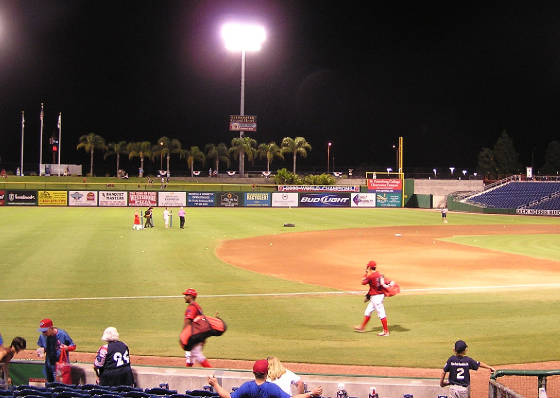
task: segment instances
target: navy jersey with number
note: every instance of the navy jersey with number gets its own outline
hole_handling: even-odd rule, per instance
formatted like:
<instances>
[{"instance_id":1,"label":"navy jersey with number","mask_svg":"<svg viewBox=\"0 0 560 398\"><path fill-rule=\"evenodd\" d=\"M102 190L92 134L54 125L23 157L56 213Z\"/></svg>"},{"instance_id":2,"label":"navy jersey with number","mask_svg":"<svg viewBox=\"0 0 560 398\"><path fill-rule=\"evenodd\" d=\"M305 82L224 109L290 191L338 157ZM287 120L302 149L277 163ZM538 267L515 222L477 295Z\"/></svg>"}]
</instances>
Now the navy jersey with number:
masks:
<instances>
[{"instance_id":1,"label":"navy jersey with number","mask_svg":"<svg viewBox=\"0 0 560 398\"><path fill-rule=\"evenodd\" d=\"M467 356L456 356L454 355L449 358L443 370L445 372L449 372L449 383L454 385L458 385L466 387L470 386L470 369L475 370L479 368L480 363L471 358Z\"/></svg>"},{"instance_id":2,"label":"navy jersey with number","mask_svg":"<svg viewBox=\"0 0 560 398\"><path fill-rule=\"evenodd\" d=\"M102 347L99 351L95 363L95 367L102 368L102 372L111 371L117 369L122 369L130 367L129 351L127 345L120 341L113 341Z\"/></svg>"}]
</instances>

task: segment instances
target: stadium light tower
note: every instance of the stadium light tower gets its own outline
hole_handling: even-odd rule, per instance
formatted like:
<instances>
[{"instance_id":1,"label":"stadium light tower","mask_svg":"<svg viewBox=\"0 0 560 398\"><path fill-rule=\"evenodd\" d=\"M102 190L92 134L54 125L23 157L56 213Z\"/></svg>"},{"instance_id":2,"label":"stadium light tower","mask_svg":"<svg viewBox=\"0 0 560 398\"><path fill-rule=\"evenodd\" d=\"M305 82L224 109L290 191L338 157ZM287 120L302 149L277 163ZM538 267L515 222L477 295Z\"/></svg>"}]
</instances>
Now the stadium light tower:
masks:
<instances>
[{"instance_id":1,"label":"stadium light tower","mask_svg":"<svg viewBox=\"0 0 560 398\"><path fill-rule=\"evenodd\" d=\"M330 173L330 151L332 144L333 143L329 141L327 145L327 174Z\"/></svg>"},{"instance_id":2,"label":"stadium light tower","mask_svg":"<svg viewBox=\"0 0 560 398\"><path fill-rule=\"evenodd\" d=\"M255 52L260 50L266 38L266 33L264 27L253 24L227 23L222 26L221 35L224 41L226 49L233 52L241 52L241 83L240 106L240 115L245 115L245 60L247 51ZM244 153L240 151L239 156L239 171L241 175L244 174ZM244 137L244 132L240 130L240 138Z\"/></svg>"}]
</instances>

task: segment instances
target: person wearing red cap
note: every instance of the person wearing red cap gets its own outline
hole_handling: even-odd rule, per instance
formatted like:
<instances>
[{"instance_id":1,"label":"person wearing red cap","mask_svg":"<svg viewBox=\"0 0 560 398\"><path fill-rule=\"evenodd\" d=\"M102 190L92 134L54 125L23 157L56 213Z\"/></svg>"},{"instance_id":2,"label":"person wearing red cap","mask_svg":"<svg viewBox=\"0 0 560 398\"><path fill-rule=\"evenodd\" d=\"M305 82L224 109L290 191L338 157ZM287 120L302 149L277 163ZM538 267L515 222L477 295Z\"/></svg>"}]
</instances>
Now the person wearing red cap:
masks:
<instances>
[{"instance_id":1,"label":"person wearing red cap","mask_svg":"<svg viewBox=\"0 0 560 398\"><path fill-rule=\"evenodd\" d=\"M183 292L185 303L189 304L185 312L183 329L190 325L196 317L203 314L202 309L196 301L197 295L197 291L191 287ZM211 366L207 359L204 355L202 350L206 341L197 344L189 351L185 351L185 355L186 361L185 366L192 367L195 361L201 364L201 366L210 368Z\"/></svg>"},{"instance_id":2,"label":"person wearing red cap","mask_svg":"<svg viewBox=\"0 0 560 398\"><path fill-rule=\"evenodd\" d=\"M371 317L372 312L376 311L378 316L381 321L383 328L382 332L378 333L378 336L388 337L389 333L386 314L383 302L385 295L384 289L386 289L394 285L394 282L385 280L384 276L376 270L376 262L372 260L367 263L366 272L362 280L362 285L369 285L369 290L366 296L366 301L368 304L364 313L364 318L362 324L354 327L355 332L364 332L365 328Z\"/></svg>"},{"instance_id":3,"label":"person wearing red cap","mask_svg":"<svg viewBox=\"0 0 560 398\"><path fill-rule=\"evenodd\" d=\"M216 378L212 377L208 377L208 383L211 385L221 398L289 398L290 394L286 393L276 384L266 381L268 370L268 362L266 359L256 360L253 366L253 372L255 380L245 382L236 390L230 394L224 388L220 386ZM322 393L322 387L320 386L315 388L310 392L294 395L293 398L303 398L320 397Z\"/></svg>"},{"instance_id":4,"label":"person wearing red cap","mask_svg":"<svg viewBox=\"0 0 560 398\"><path fill-rule=\"evenodd\" d=\"M45 355L45 366L44 371L48 382L54 382L55 378L56 364L59 360L62 350L68 351L73 351L76 349L76 345L66 331L62 329L53 326L53 321L49 318L41 320L38 331L41 333L39 336L37 343L38 347L37 351L37 355L41 357ZM69 361L69 355L66 356L68 363Z\"/></svg>"}]
</instances>

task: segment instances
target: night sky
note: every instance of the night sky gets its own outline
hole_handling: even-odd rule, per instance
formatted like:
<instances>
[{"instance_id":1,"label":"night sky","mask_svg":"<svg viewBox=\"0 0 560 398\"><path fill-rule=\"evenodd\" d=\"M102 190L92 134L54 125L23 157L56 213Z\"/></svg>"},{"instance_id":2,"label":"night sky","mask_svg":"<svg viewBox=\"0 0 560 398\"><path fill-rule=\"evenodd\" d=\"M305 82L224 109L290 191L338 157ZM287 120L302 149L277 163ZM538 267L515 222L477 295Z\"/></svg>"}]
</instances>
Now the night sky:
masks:
<instances>
[{"instance_id":1,"label":"night sky","mask_svg":"<svg viewBox=\"0 0 560 398\"><path fill-rule=\"evenodd\" d=\"M367 9L358 2L299 1L186 1L0 0L0 165L13 170L19 163L22 109L25 113L25 163L36 170L39 156L40 102L45 102L44 143L55 132L58 112L63 113L62 163L82 163L87 171L90 157L75 149L80 136L93 131L109 141L155 141L162 136L179 139L185 147L223 142L229 145L236 133L227 131L228 115L239 113L241 54L227 52L220 36L220 26L227 21L261 22L267 30L267 40L259 53L247 53L245 114L258 115L259 132L246 134L260 142L279 141L286 136L304 136L313 147L308 159L298 161L298 169L325 171L327 141L332 141L336 169L395 167L393 144L403 135L405 171L450 167L473 170L481 147L492 147L503 129L512 137L523 166L542 166L546 144L560 136L560 6L515 7L505 2L500 6L449 3L444 7L422 3L413 6L369 4ZM291 167L291 162L274 161L271 168ZM248 169L264 170L263 161ZM136 160L123 166L135 171ZM51 161L45 144L44 161Z\"/></svg>"}]
</instances>

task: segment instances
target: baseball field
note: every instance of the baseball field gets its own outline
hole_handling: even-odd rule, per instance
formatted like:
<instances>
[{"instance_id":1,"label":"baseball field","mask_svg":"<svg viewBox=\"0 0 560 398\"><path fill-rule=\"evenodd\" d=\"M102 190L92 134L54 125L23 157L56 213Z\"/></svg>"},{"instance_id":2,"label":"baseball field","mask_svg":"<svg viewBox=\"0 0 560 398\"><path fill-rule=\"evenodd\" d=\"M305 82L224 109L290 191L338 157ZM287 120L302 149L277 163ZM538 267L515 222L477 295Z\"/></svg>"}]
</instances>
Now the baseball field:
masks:
<instances>
[{"instance_id":1,"label":"baseball field","mask_svg":"<svg viewBox=\"0 0 560 398\"><path fill-rule=\"evenodd\" d=\"M204 351L209 358L252 359L274 355L287 362L422 367L440 367L450 354L452 343L460 337L469 343L471 356L494 365L558 360L557 339L560 329L560 218L449 213L446 225L437 211L408 209L310 209L188 208L186 228L181 230L175 217L171 229L163 228L162 208L154 209L155 229L132 231L133 208L0 208L0 287L0 331L6 341L19 334L27 339L29 348L35 347L39 320L48 317L71 335L81 352L95 352L101 343L100 337L105 326L116 326L134 355L183 356L177 341L185 307L181 292L189 286L198 289L200 304L208 315L218 312L229 326L224 336L210 338ZM351 328L362 320L364 287L359 285L366 262L375 259L381 272L401 285L401 294L385 300L391 336L387 339L376 336L381 326L375 314L368 326L369 333L358 334ZM294 228L283 227L286 222L295 224Z\"/></svg>"}]
</instances>

